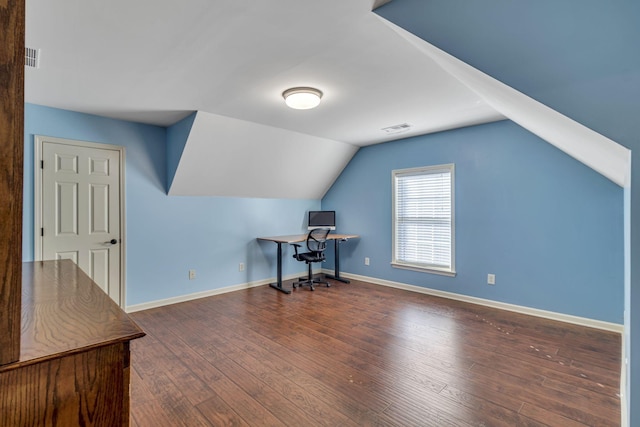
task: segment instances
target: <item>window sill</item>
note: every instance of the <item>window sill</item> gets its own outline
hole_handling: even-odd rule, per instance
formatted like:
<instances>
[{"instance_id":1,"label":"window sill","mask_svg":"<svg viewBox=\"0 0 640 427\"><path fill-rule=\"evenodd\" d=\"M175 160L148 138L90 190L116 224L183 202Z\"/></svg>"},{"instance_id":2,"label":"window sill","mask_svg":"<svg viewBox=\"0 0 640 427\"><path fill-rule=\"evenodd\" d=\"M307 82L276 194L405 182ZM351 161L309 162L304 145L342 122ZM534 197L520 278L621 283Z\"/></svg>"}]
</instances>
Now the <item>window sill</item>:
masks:
<instances>
[{"instance_id":1,"label":"window sill","mask_svg":"<svg viewBox=\"0 0 640 427\"><path fill-rule=\"evenodd\" d=\"M391 262L391 266L394 268L404 269L409 270L427 273L447 276L450 277L455 277L457 272L447 269L441 269L433 267L423 267L415 265L404 264Z\"/></svg>"}]
</instances>

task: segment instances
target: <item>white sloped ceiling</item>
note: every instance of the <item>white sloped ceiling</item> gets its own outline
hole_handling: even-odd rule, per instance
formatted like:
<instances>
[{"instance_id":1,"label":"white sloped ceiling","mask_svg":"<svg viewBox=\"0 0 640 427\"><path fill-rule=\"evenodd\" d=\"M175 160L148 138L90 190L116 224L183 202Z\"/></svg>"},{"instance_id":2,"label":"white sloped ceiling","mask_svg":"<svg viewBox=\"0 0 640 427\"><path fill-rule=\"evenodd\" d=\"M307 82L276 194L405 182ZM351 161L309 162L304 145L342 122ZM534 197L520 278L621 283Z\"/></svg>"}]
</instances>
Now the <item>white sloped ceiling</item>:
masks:
<instances>
[{"instance_id":1,"label":"white sloped ceiling","mask_svg":"<svg viewBox=\"0 0 640 427\"><path fill-rule=\"evenodd\" d=\"M169 195L198 196L221 196L278 198L321 199L358 149L353 145L274 127L198 111L190 131L169 191Z\"/></svg>"},{"instance_id":2,"label":"white sloped ceiling","mask_svg":"<svg viewBox=\"0 0 640 427\"><path fill-rule=\"evenodd\" d=\"M494 108L428 58L416 52L414 48L377 19L372 10L387 0L324 0L318 1L276 0L261 2L230 0L153 0L90 2L74 0L28 0L27 9L26 44L41 51L39 68L25 68L25 102L168 127L197 111L198 116L187 139L169 190L169 194L301 198L320 198L359 147L406 137L505 119ZM301 112L285 107L282 91L295 86L314 86L324 93L320 107ZM383 129L407 123L407 131L392 135ZM305 173L306 163L314 160L323 165Z\"/></svg>"}]
</instances>

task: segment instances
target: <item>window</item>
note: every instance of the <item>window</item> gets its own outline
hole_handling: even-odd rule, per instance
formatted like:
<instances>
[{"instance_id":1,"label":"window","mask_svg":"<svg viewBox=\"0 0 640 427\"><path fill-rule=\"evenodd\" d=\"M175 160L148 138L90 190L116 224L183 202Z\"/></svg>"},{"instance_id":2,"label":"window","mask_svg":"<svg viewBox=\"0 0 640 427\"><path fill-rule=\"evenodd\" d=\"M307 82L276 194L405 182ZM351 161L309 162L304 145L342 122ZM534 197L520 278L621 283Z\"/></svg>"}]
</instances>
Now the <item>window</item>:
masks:
<instances>
[{"instance_id":1,"label":"window","mask_svg":"<svg viewBox=\"0 0 640 427\"><path fill-rule=\"evenodd\" d=\"M447 275L455 276L454 248L454 164L442 165L393 171L393 243L392 266Z\"/></svg>"}]
</instances>

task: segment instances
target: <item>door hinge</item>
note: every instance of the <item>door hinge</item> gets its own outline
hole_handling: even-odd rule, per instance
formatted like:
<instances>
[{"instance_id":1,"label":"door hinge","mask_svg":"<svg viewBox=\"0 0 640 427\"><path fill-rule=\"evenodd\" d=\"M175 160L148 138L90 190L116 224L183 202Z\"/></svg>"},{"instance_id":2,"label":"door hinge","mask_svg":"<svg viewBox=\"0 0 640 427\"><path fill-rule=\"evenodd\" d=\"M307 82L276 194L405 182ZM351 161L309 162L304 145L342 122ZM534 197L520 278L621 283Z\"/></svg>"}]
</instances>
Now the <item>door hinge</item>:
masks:
<instances>
[{"instance_id":1,"label":"door hinge","mask_svg":"<svg viewBox=\"0 0 640 427\"><path fill-rule=\"evenodd\" d=\"M44 235L44 228L41 228L41 233L40 234L42 238Z\"/></svg>"},{"instance_id":2,"label":"door hinge","mask_svg":"<svg viewBox=\"0 0 640 427\"><path fill-rule=\"evenodd\" d=\"M44 160L41 160L40 165L41 169L44 169Z\"/></svg>"}]
</instances>

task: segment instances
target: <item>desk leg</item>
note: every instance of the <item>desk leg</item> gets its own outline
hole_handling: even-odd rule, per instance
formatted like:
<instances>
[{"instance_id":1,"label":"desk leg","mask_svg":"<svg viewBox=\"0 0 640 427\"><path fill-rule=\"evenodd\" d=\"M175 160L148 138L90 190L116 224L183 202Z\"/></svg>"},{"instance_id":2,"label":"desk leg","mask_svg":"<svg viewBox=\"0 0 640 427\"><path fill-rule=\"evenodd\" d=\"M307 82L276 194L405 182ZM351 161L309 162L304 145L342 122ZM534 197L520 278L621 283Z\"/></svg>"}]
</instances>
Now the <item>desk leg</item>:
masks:
<instances>
[{"instance_id":1,"label":"desk leg","mask_svg":"<svg viewBox=\"0 0 640 427\"><path fill-rule=\"evenodd\" d=\"M339 240L343 240L346 241L346 239L335 239L334 242L335 264L334 275L331 275L325 274L325 277L331 279L340 281L344 283L350 283L350 280L345 278L340 277L339 256Z\"/></svg>"},{"instance_id":2,"label":"desk leg","mask_svg":"<svg viewBox=\"0 0 640 427\"><path fill-rule=\"evenodd\" d=\"M282 287L282 242L277 242L277 283L271 283L269 286L280 291L286 294L290 294L292 291L287 290Z\"/></svg>"}]
</instances>

